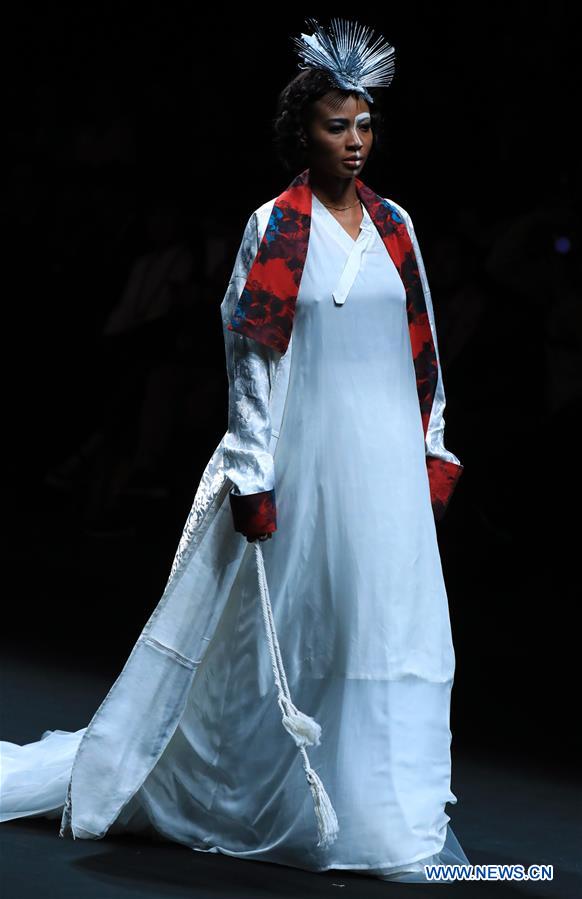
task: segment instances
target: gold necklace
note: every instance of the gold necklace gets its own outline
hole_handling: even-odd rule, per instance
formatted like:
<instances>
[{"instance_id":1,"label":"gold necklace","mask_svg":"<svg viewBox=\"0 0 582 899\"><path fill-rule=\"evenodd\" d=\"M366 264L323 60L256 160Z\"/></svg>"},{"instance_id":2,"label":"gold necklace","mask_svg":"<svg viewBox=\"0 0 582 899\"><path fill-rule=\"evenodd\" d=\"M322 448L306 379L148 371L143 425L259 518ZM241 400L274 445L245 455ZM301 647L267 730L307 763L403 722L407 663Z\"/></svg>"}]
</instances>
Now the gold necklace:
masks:
<instances>
[{"instance_id":1,"label":"gold necklace","mask_svg":"<svg viewBox=\"0 0 582 899\"><path fill-rule=\"evenodd\" d=\"M352 204L351 206L341 207L337 207L333 206L323 203L323 205L327 208L331 209L335 209L338 211L344 211L350 208L352 208L360 203L360 200L357 200L356 203Z\"/></svg>"}]
</instances>

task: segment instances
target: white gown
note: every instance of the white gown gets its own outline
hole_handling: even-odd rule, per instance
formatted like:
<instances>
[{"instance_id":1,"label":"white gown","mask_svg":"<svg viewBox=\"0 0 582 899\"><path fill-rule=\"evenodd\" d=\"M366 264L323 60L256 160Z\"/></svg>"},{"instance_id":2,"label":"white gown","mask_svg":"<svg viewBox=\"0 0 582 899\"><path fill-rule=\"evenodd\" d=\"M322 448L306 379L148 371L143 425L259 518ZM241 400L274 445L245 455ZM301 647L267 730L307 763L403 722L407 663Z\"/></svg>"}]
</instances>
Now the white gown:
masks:
<instances>
[{"instance_id":1,"label":"white gown","mask_svg":"<svg viewBox=\"0 0 582 899\"><path fill-rule=\"evenodd\" d=\"M277 531L261 545L282 656L294 704L322 726L321 745L308 748L309 762L321 778L339 819L340 835L330 847L316 847L314 806L296 745L282 725L261 615L253 547L248 544L225 610L190 693L185 714L153 770L111 827L111 831L150 829L194 849L285 864L310 870L350 869L390 879L423 880L424 863L470 863L449 826L444 804L452 803L449 712L455 664L448 605L430 497L424 439L408 325L404 285L364 205L362 228L355 242L314 194L310 238L295 314L289 390L275 455ZM1 742L4 768L0 820L37 813L56 817L63 808L68 777L83 729L74 734L49 730L39 742L23 747Z\"/></svg>"}]
</instances>

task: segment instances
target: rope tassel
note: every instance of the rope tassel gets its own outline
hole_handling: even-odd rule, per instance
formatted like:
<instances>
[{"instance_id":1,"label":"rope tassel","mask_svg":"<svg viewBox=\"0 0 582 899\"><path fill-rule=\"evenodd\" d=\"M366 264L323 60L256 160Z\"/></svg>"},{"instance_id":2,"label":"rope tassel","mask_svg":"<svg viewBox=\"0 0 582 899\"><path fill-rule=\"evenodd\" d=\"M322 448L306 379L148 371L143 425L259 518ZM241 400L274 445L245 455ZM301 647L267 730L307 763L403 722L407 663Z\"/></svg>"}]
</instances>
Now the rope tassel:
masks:
<instances>
[{"instance_id":1,"label":"rope tassel","mask_svg":"<svg viewBox=\"0 0 582 899\"><path fill-rule=\"evenodd\" d=\"M319 840L317 845L326 847L332 844L335 840L339 832L339 828L337 816L327 793L320 778L314 770L306 764L306 776L311 788L314 804L315 812L318 824Z\"/></svg>"},{"instance_id":2,"label":"rope tassel","mask_svg":"<svg viewBox=\"0 0 582 899\"><path fill-rule=\"evenodd\" d=\"M280 651L269 593L260 541L255 540L254 544L263 617L274 677L278 692L278 703L282 712L282 723L294 740L303 757L306 777L311 789L318 829L319 838L317 846L326 847L332 844L337 838L339 831L338 819L332 804L320 778L311 766L304 745L320 745L321 735L321 727L315 720L299 710L292 701Z\"/></svg>"}]
</instances>

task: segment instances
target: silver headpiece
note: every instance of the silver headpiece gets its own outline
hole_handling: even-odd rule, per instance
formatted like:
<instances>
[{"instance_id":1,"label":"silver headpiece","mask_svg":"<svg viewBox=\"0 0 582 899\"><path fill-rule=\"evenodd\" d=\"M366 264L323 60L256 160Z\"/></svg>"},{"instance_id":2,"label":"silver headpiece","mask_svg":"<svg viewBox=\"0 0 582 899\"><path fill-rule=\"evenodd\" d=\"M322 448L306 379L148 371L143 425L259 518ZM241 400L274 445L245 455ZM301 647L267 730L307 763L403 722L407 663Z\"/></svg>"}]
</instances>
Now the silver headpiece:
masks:
<instances>
[{"instance_id":1,"label":"silver headpiece","mask_svg":"<svg viewBox=\"0 0 582 899\"><path fill-rule=\"evenodd\" d=\"M317 68L327 70L339 88L361 92L368 102L374 102L366 88L379 86L386 87L390 85L393 79L395 64L395 49L381 35L371 46L367 46L373 35L372 28L342 19L331 19L330 34L311 16L305 20L314 31L312 35L302 34L292 39L297 48L297 52L307 65L298 64L300 69Z\"/></svg>"}]
</instances>

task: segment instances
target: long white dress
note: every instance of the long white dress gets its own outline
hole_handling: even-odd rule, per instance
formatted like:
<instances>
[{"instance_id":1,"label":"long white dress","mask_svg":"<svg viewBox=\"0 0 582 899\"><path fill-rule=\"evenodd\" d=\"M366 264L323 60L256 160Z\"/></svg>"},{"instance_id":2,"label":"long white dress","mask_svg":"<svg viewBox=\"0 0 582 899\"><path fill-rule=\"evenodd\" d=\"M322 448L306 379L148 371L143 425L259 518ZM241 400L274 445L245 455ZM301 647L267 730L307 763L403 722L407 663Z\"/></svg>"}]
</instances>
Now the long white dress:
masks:
<instances>
[{"instance_id":1,"label":"long white dress","mask_svg":"<svg viewBox=\"0 0 582 899\"><path fill-rule=\"evenodd\" d=\"M150 829L194 849L285 864L311 870L351 869L389 879L424 880L424 864L469 862L452 831L444 804L458 801L451 790L450 698L455 666L448 605L430 497L423 432L402 280L365 207L361 230L355 241L314 194L310 238L295 314L289 390L274 458L278 529L262 548L279 642L293 702L322 726L322 744L309 748L309 758L327 790L339 820L340 834L332 846L317 848L313 803L296 745L282 726L261 616L253 547L248 545L217 630L190 693L184 716L154 768L110 831ZM0 819L62 810L68 775L83 729L74 734L49 730L24 758L22 748L3 742L5 806ZM23 781L33 768L38 776L26 796ZM40 802L44 775L46 800Z\"/></svg>"}]
</instances>

